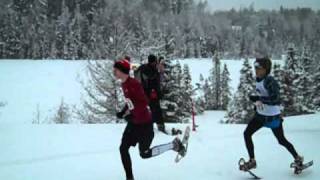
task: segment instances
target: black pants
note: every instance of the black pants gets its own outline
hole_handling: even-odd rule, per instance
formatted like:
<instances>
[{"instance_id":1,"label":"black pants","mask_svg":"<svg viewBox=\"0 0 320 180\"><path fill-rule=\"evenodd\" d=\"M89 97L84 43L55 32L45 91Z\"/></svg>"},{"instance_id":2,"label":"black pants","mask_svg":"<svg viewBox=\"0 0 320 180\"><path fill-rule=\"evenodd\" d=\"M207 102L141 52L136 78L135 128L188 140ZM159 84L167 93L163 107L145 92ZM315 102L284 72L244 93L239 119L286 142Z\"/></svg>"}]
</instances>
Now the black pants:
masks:
<instances>
[{"instance_id":1,"label":"black pants","mask_svg":"<svg viewBox=\"0 0 320 180\"><path fill-rule=\"evenodd\" d=\"M152 157L152 152L150 148L150 146L154 137L153 126L152 124L142 125L135 125L128 123L128 124L123 134L122 141L120 147L120 151L122 163L125 170L126 176L129 179L133 179L132 166L132 164L129 152L129 148L132 146L136 146L136 144L140 144L139 145L140 156L144 159Z\"/></svg>"},{"instance_id":2,"label":"black pants","mask_svg":"<svg viewBox=\"0 0 320 180\"><path fill-rule=\"evenodd\" d=\"M252 135L256 132L261 128L263 127L263 124L266 117L264 116L259 115L255 115L255 116L248 125L245 131L244 132L244 137L246 145L249 155L250 158L253 159L255 158L254 151L254 147L252 139ZM281 121L281 125L278 128L272 129L272 131L274 135L277 139L280 145L284 146L292 155L295 159L298 155L294 147L286 138L284 134L282 122Z\"/></svg>"},{"instance_id":3,"label":"black pants","mask_svg":"<svg viewBox=\"0 0 320 180\"><path fill-rule=\"evenodd\" d=\"M150 101L149 106L151 110L152 114L152 118L153 122L157 123L159 125L164 125L164 119L163 121L162 111L161 107L160 102L159 100L152 100L154 101Z\"/></svg>"}]
</instances>

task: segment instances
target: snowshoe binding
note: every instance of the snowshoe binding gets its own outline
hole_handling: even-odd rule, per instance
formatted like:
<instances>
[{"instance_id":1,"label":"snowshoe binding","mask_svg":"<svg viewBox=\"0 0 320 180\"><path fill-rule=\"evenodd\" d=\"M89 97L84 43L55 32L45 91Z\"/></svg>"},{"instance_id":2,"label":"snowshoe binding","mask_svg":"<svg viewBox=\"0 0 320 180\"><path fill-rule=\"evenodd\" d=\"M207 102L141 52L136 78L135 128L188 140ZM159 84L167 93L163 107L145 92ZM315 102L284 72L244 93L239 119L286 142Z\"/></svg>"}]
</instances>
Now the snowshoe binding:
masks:
<instances>
[{"instance_id":1,"label":"snowshoe binding","mask_svg":"<svg viewBox=\"0 0 320 180\"><path fill-rule=\"evenodd\" d=\"M302 171L308 168L313 165L313 161L312 161L305 163L304 162L304 158L302 156L298 156L293 163L291 163L290 167L294 169L294 174L298 175L302 173Z\"/></svg>"},{"instance_id":2,"label":"snowshoe binding","mask_svg":"<svg viewBox=\"0 0 320 180\"><path fill-rule=\"evenodd\" d=\"M255 160L253 159L252 159L247 162L246 162L244 158L241 158L238 163L239 167L239 170L246 172L247 172L255 179L262 179L262 178L258 176L250 170L255 169L256 169L257 165Z\"/></svg>"},{"instance_id":3,"label":"snowshoe binding","mask_svg":"<svg viewBox=\"0 0 320 180\"><path fill-rule=\"evenodd\" d=\"M190 134L191 130L189 126L187 126L184 135L181 141L180 140L178 141L174 141L176 149L176 152L178 152L177 157L176 155L175 161L176 163L180 162L180 160L186 156L188 145Z\"/></svg>"}]
</instances>

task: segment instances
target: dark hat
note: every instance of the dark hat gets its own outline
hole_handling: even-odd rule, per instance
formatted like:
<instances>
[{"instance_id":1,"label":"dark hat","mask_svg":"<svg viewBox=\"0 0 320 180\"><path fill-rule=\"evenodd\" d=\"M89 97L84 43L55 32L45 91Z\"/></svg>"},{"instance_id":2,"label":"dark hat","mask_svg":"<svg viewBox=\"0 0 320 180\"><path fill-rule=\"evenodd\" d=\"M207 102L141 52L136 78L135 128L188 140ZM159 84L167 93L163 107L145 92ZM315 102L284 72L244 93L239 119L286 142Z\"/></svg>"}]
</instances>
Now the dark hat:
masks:
<instances>
[{"instance_id":1,"label":"dark hat","mask_svg":"<svg viewBox=\"0 0 320 180\"><path fill-rule=\"evenodd\" d=\"M125 58L124 60L120 60L116 62L115 61L114 68L115 68L126 74L129 74L130 72L131 65L130 64Z\"/></svg>"},{"instance_id":2,"label":"dark hat","mask_svg":"<svg viewBox=\"0 0 320 180\"><path fill-rule=\"evenodd\" d=\"M131 62L131 57L127 55L123 58L129 62Z\"/></svg>"},{"instance_id":3,"label":"dark hat","mask_svg":"<svg viewBox=\"0 0 320 180\"><path fill-rule=\"evenodd\" d=\"M159 62L161 62L165 60L163 56L160 56L158 59Z\"/></svg>"},{"instance_id":4,"label":"dark hat","mask_svg":"<svg viewBox=\"0 0 320 180\"><path fill-rule=\"evenodd\" d=\"M266 69L267 74L270 74L272 65L272 61L268 58L256 58L256 60L254 64L255 68L257 69L262 68Z\"/></svg>"},{"instance_id":5,"label":"dark hat","mask_svg":"<svg viewBox=\"0 0 320 180\"><path fill-rule=\"evenodd\" d=\"M155 55L151 54L148 56L148 63L152 63L157 61L157 57Z\"/></svg>"}]
</instances>

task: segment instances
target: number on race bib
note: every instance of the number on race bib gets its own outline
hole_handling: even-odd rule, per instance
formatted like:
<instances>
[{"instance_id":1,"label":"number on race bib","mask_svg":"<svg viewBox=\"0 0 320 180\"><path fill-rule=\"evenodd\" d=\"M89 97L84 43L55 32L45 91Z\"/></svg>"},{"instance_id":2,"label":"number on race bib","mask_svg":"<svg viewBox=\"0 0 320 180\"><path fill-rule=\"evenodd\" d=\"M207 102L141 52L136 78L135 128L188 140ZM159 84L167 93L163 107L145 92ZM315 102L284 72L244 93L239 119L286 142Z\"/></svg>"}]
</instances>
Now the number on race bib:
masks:
<instances>
[{"instance_id":1,"label":"number on race bib","mask_svg":"<svg viewBox=\"0 0 320 180\"><path fill-rule=\"evenodd\" d=\"M129 110L133 110L134 108L134 106L132 102L129 98L126 98L126 103L127 105Z\"/></svg>"}]
</instances>

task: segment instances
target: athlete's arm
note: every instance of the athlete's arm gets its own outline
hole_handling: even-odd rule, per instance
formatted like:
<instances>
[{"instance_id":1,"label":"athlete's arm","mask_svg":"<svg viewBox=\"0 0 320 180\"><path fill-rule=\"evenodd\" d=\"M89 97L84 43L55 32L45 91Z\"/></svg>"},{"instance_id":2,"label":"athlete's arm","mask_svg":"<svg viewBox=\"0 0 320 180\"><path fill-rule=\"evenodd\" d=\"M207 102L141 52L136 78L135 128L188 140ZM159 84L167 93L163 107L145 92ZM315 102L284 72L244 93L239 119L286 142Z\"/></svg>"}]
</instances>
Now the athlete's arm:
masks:
<instances>
[{"instance_id":1,"label":"athlete's arm","mask_svg":"<svg viewBox=\"0 0 320 180\"><path fill-rule=\"evenodd\" d=\"M260 98L260 102L261 100L263 104L272 105L280 105L281 101L280 100L280 88L278 82L272 77L267 77L265 80L265 81L264 85L269 94L269 96L261 96Z\"/></svg>"}]
</instances>

